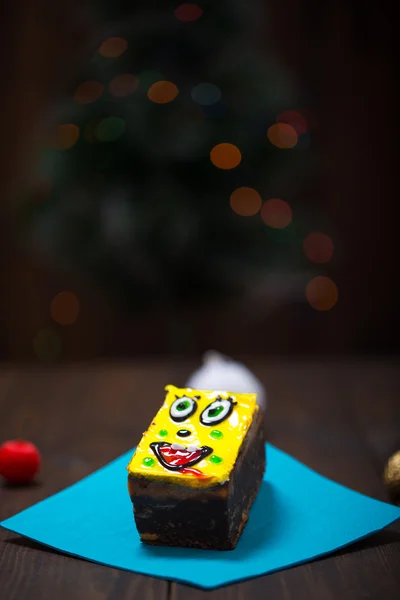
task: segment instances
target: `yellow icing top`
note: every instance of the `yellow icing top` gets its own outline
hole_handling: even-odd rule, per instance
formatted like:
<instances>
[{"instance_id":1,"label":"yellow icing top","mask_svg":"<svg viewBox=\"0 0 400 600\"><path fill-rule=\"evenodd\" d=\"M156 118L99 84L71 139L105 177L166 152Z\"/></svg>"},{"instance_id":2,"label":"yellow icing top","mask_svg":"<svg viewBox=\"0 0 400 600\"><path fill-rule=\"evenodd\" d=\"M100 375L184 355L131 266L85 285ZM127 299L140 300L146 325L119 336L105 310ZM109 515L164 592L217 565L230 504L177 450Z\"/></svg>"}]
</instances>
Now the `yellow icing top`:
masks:
<instances>
[{"instance_id":1,"label":"yellow icing top","mask_svg":"<svg viewBox=\"0 0 400 600\"><path fill-rule=\"evenodd\" d=\"M128 466L128 470L131 474L165 482L194 487L209 487L228 480L247 432L258 409L256 402L256 394L240 394L223 391L206 391L187 388L180 388L170 385L165 388L167 393L165 401L142 438Z\"/></svg>"}]
</instances>

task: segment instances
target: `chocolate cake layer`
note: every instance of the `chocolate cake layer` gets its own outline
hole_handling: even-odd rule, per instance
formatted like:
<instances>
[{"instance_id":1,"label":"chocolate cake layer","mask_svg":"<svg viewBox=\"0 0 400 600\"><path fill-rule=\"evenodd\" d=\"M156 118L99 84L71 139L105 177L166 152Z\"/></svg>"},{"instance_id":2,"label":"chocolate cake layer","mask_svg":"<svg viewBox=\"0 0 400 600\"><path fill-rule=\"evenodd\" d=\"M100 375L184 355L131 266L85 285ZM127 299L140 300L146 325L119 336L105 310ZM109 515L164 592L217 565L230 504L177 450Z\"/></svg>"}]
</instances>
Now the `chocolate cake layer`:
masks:
<instances>
[{"instance_id":1,"label":"chocolate cake layer","mask_svg":"<svg viewBox=\"0 0 400 600\"><path fill-rule=\"evenodd\" d=\"M260 409L248 431L228 481L209 488L196 488L155 481L144 477L139 477L129 474L128 483L129 491L133 504L135 521L142 541L150 544L226 550L234 548L248 519L250 508L257 494L265 469L265 455L263 415Z\"/></svg>"}]
</instances>

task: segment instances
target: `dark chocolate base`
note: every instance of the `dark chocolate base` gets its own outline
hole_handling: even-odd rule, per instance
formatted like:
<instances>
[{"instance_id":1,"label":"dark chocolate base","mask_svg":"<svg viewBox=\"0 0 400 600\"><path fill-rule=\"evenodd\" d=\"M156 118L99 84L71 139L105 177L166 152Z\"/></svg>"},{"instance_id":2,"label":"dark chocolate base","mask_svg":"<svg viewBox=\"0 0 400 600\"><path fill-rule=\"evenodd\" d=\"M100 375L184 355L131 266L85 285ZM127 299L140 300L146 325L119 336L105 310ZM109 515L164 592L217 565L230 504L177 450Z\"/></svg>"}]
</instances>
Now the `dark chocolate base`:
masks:
<instances>
[{"instance_id":1,"label":"dark chocolate base","mask_svg":"<svg viewBox=\"0 0 400 600\"><path fill-rule=\"evenodd\" d=\"M129 475L128 485L133 505L136 525L142 541L149 544L225 550L230 550L235 547L248 519L250 508L256 496L262 480L265 469L265 454L263 416L261 408L247 434L229 481L224 484L208 488L196 488L156 482L140 477Z\"/></svg>"}]
</instances>

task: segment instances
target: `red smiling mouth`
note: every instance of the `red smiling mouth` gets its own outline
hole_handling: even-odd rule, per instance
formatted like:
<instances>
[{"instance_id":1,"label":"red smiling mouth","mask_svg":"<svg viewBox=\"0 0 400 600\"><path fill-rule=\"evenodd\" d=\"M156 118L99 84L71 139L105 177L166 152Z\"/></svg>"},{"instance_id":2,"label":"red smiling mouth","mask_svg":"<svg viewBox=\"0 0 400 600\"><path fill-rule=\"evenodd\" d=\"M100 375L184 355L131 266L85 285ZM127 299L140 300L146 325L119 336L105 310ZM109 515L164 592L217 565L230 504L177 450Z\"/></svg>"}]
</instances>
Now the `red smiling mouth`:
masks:
<instances>
[{"instance_id":1,"label":"red smiling mouth","mask_svg":"<svg viewBox=\"0 0 400 600\"><path fill-rule=\"evenodd\" d=\"M203 446L195 449L188 449L183 446L175 447L169 443L165 442L154 442L150 444L150 446L162 466L167 469L173 471L178 471L183 472L185 469L194 465L207 456L212 453L213 449L207 446Z\"/></svg>"}]
</instances>

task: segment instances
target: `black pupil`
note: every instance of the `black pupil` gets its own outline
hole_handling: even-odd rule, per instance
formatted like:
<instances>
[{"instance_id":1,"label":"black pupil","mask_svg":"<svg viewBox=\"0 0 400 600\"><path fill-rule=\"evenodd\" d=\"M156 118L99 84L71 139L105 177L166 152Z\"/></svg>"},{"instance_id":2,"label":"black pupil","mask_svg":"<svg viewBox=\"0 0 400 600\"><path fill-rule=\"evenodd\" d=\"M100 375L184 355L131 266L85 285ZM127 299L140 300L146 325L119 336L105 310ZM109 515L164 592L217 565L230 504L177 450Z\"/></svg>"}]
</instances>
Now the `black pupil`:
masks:
<instances>
[{"instance_id":1,"label":"black pupil","mask_svg":"<svg viewBox=\"0 0 400 600\"><path fill-rule=\"evenodd\" d=\"M189 403L186 401L181 401L177 406L177 410L182 411L188 408L189 407Z\"/></svg>"},{"instance_id":2,"label":"black pupil","mask_svg":"<svg viewBox=\"0 0 400 600\"><path fill-rule=\"evenodd\" d=\"M212 417L218 416L223 410L223 406L220 405L216 407L209 410L209 416Z\"/></svg>"}]
</instances>

